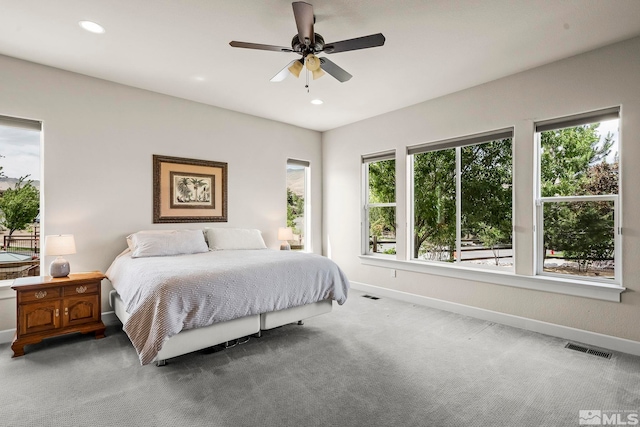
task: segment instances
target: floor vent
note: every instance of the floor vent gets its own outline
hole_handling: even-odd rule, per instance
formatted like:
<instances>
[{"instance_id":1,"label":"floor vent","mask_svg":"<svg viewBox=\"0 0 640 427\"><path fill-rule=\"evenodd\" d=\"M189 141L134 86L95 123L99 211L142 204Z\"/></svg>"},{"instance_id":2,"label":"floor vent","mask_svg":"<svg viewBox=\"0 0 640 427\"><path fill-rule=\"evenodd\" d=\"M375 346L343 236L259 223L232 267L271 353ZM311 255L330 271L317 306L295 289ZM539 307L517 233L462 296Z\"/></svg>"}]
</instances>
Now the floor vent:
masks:
<instances>
[{"instance_id":1,"label":"floor vent","mask_svg":"<svg viewBox=\"0 0 640 427\"><path fill-rule=\"evenodd\" d=\"M612 355L612 353L604 351L596 350L592 349L582 346L570 343L569 343L564 347L572 350L577 351L596 356L603 358L610 359Z\"/></svg>"},{"instance_id":2,"label":"floor vent","mask_svg":"<svg viewBox=\"0 0 640 427\"><path fill-rule=\"evenodd\" d=\"M366 294L361 296L364 296L362 297L368 298L374 300L379 300L380 298L375 296L371 296L371 295Z\"/></svg>"}]
</instances>

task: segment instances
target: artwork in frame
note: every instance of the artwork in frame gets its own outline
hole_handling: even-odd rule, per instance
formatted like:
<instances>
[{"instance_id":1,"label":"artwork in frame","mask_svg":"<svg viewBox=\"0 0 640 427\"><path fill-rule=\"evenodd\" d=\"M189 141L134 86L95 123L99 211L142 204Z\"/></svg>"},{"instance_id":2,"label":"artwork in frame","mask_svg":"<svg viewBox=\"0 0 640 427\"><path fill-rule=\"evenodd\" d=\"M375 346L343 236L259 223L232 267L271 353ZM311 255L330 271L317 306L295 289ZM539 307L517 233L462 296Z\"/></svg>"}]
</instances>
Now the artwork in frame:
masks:
<instances>
[{"instance_id":1,"label":"artwork in frame","mask_svg":"<svg viewBox=\"0 0 640 427\"><path fill-rule=\"evenodd\" d=\"M153 223L219 222L227 222L227 163L212 161L173 157L158 155L153 155Z\"/></svg>"}]
</instances>

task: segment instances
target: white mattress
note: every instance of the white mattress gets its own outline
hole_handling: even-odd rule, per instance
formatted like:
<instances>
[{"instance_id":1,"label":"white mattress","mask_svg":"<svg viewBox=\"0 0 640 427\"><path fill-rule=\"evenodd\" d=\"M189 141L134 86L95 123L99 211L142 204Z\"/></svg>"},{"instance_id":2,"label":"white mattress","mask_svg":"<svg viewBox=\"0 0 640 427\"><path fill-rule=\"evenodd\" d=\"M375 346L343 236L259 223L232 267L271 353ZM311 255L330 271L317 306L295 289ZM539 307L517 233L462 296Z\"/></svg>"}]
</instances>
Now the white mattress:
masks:
<instances>
[{"instance_id":1,"label":"white mattress","mask_svg":"<svg viewBox=\"0 0 640 427\"><path fill-rule=\"evenodd\" d=\"M166 339L182 331L266 313L270 313L332 299L341 304L346 300L349 286L347 278L334 262L322 256L298 252L265 250L226 250L198 254L167 257L133 258L128 254L120 255L108 270L107 275L123 301L128 317L124 324L124 329L138 352L142 365L151 362L163 347Z\"/></svg>"}]
</instances>

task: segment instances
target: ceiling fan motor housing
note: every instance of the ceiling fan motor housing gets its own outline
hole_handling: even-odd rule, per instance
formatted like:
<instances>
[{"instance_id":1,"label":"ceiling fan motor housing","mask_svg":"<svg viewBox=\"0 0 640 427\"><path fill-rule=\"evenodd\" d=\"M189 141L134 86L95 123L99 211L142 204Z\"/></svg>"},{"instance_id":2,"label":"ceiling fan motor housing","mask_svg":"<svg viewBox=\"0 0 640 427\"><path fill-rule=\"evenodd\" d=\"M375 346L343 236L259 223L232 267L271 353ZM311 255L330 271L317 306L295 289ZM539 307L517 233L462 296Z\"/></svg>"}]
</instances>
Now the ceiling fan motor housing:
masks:
<instances>
[{"instance_id":1,"label":"ceiling fan motor housing","mask_svg":"<svg viewBox=\"0 0 640 427\"><path fill-rule=\"evenodd\" d=\"M292 6L298 32L292 37L291 48L281 46L235 41L229 43L231 47L281 52L293 52L299 54L301 58L292 61L272 78L272 82L282 81L290 73L298 77L304 65L313 73L314 80L321 77L325 72L341 82L347 82L353 76L325 57L320 58L315 55L320 53L329 54L376 47L384 45L385 38L381 33L373 34L366 36L332 42L326 45L322 36L314 31L315 19L312 5L303 1L293 1Z\"/></svg>"},{"instance_id":2,"label":"ceiling fan motor housing","mask_svg":"<svg viewBox=\"0 0 640 427\"><path fill-rule=\"evenodd\" d=\"M321 52L324 50L325 43L323 37L317 33L314 33L314 44L308 46L300 41L298 34L294 35L291 43L292 49L295 52L302 54L303 57L305 57L309 54Z\"/></svg>"}]
</instances>

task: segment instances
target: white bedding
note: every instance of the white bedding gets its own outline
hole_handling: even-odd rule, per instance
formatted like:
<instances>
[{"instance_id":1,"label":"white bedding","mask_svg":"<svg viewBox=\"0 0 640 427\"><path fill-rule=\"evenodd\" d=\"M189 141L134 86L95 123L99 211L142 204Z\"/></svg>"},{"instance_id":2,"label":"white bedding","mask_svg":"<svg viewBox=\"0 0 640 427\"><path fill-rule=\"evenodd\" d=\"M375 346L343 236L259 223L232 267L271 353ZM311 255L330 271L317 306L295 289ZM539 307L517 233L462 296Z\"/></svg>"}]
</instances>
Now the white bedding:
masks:
<instances>
[{"instance_id":1,"label":"white bedding","mask_svg":"<svg viewBox=\"0 0 640 427\"><path fill-rule=\"evenodd\" d=\"M229 250L165 257L131 258L131 251L126 251L114 260L106 274L125 304L127 311L131 316L123 328L137 350L142 364L151 363L165 340L185 329L191 329L246 316L275 311L332 298L342 305L346 300L349 286L347 278L334 262L319 255L289 251L264 250Z\"/></svg>"}]
</instances>

